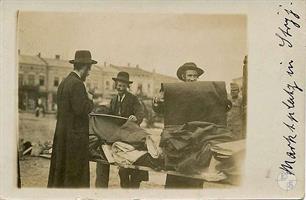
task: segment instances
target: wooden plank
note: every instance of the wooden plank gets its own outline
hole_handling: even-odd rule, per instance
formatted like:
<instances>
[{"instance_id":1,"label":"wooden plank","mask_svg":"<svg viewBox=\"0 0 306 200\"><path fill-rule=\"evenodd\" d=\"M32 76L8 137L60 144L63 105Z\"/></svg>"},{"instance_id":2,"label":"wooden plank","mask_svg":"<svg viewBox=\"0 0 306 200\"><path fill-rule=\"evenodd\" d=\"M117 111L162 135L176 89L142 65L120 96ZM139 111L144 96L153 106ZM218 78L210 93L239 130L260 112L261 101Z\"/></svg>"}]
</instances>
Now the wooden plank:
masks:
<instances>
[{"instance_id":1,"label":"wooden plank","mask_svg":"<svg viewBox=\"0 0 306 200\"><path fill-rule=\"evenodd\" d=\"M93 116L98 116L109 117L121 119L127 120L128 118L123 117L114 115L104 114L91 113L88 115Z\"/></svg>"},{"instance_id":2,"label":"wooden plank","mask_svg":"<svg viewBox=\"0 0 306 200\"><path fill-rule=\"evenodd\" d=\"M39 157L50 159L51 159L51 154L40 154Z\"/></svg>"},{"instance_id":3,"label":"wooden plank","mask_svg":"<svg viewBox=\"0 0 306 200\"><path fill-rule=\"evenodd\" d=\"M30 147L23 152L23 155L25 155L30 151L31 151L33 147L32 146Z\"/></svg>"},{"instance_id":4,"label":"wooden plank","mask_svg":"<svg viewBox=\"0 0 306 200\"><path fill-rule=\"evenodd\" d=\"M149 167L132 165L119 165L116 163L109 164L106 160L97 159L93 159L95 160L89 160L92 162L98 162L103 164L116 166L126 168L136 169L138 170L149 171L158 173L167 174L185 177L200 179L211 182L215 182L220 181L226 179L226 176L215 171L211 172L210 172L209 168L206 168L201 175L188 175L184 174L174 171L167 171L165 170L157 171ZM51 154L42 154L38 156L40 157L49 159L51 158Z\"/></svg>"},{"instance_id":5,"label":"wooden plank","mask_svg":"<svg viewBox=\"0 0 306 200\"><path fill-rule=\"evenodd\" d=\"M94 160L90 160L93 162L97 162L109 165L112 165L124 168L128 168L146 171L151 171L153 172L167 174L179 176L192 178L205 180L206 181L214 182L219 181L226 179L226 177L224 174L216 173L210 173L208 172L208 168L204 169L202 174L194 175L188 175L184 174L174 171L164 171L166 170L157 171L149 167L132 165L119 165L116 163L111 164L104 160L96 159Z\"/></svg>"}]
</instances>

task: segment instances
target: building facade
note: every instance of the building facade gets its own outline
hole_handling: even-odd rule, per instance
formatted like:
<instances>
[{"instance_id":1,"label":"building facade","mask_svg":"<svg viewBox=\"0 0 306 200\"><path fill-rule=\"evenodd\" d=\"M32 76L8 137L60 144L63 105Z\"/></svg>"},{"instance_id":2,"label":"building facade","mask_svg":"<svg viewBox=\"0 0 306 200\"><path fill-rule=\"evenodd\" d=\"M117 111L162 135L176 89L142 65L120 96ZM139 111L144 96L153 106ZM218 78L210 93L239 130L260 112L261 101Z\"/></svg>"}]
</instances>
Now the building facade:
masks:
<instances>
[{"instance_id":1,"label":"building facade","mask_svg":"<svg viewBox=\"0 0 306 200\"><path fill-rule=\"evenodd\" d=\"M25 55L19 54L19 64L18 85L19 109L26 110L34 110L37 105L38 99L40 99L47 112L56 111L56 97L57 89L60 83L73 69L73 65L68 62L70 61L61 59L59 55L57 55L53 58L44 58L39 54L35 56ZM148 98L151 98L158 94L162 82L174 82L178 81L176 78L156 73L155 71L151 72L141 69L137 64L135 67L127 66L118 66L104 62L102 65L93 65L89 76L86 80L85 84L88 90L92 91L94 94L107 104L111 97L116 94L115 85L112 78L116 76L119 71L125 71L130 74L130 78L133 82L129 90L134 94Z\"/></svg>"}]
</instances>

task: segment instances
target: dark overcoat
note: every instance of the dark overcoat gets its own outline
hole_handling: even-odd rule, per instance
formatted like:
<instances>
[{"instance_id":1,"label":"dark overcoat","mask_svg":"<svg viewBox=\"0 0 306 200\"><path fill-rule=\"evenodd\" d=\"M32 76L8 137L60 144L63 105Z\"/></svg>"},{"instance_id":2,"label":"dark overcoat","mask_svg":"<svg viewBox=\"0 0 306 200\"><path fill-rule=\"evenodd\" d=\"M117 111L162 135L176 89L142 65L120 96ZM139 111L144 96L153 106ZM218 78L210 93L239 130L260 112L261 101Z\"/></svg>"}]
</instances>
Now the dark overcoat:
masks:
<instances>
[{"instance_id":1,"label":"dark overcoat","mask_svg":"<svg viewBox=\"0 0 306 200\"><path fill-rule=\"evenodd\" d=\"M93 108L93 102L89 99L83 82L77 74L72 71L59 85L57 93L57 103L58 107L57 120L54 138L49 175L48 186L49 187L72 188L89 187L89 156L88 152L89 134L89 120L88 115Z\"/></svg>"}]
</instances>

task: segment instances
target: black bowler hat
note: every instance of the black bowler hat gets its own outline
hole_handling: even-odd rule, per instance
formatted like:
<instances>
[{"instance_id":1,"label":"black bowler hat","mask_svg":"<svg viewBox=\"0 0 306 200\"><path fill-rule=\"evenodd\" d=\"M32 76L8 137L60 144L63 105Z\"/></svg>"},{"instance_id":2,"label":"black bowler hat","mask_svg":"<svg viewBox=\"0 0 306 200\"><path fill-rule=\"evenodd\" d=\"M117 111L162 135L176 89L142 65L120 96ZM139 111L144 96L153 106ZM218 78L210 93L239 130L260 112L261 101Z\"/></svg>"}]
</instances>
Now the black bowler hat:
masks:
<instances>
[{"instance_id":1,"label":"black bowler hat","mask_svg":"<svg viewBox=\"0 0 306 200\"><path fill-rule=\"evenodd\" d=\"M132 81L130 81L129 78L129 74L126 72L122 71L118 73L116 79L115 77L111 78L115 81L119 81L124 82L130 84L134 82Z\"/></svg>"},{"instance_id":2,"label":"black bowler hat","mask_svg":"<svg viewBox=\"0 0 306 200\"><path fill-rule=\"evenodd\" d=\"M198 75L198 77L202 75L204 72L204 70L200 68L197 67L195 63L191 62L188 62L184 64L178 68L177 72L177 76L180 80L184 80L183 79L182 75L184 74L186 70L193 70L197 71Z\"/></svg>"},{"instance_id":3,"label":"black bowler hat","mask_svg":"<svg viewBox=\"0 0 306 200\"><path fill-rule=\"evenodd\" d=\"M97 61L91 59L91 55L90 51L86 50L77 50L75 53L75 58L74 60L70 60L69 63L73 64L76 63L93 64L97 64Z\"/></svg>"}]
</instances>

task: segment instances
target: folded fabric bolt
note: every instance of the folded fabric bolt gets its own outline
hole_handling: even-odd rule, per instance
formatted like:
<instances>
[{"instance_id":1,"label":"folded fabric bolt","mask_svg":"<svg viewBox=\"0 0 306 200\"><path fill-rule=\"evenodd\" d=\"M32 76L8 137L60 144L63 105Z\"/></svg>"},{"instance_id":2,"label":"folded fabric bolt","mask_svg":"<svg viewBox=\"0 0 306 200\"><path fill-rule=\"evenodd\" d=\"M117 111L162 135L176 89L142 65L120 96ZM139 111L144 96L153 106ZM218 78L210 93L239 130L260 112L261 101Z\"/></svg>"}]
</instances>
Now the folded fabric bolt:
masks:
<instances>
[{"instance_id":1,"label":"folded fabric bolt","mask_svg":"<svg viewBox=\"0 0 306 200\"><path fill-rule=\"evenodd\" d=\"M116 163L117 163L120 165L132 165L136 160L148 152L146 151L142 151L136 150L133 146L126 143L120 142L114 142L112 146L112 151L113 157Z\"/></svg>"}]
</instances>

